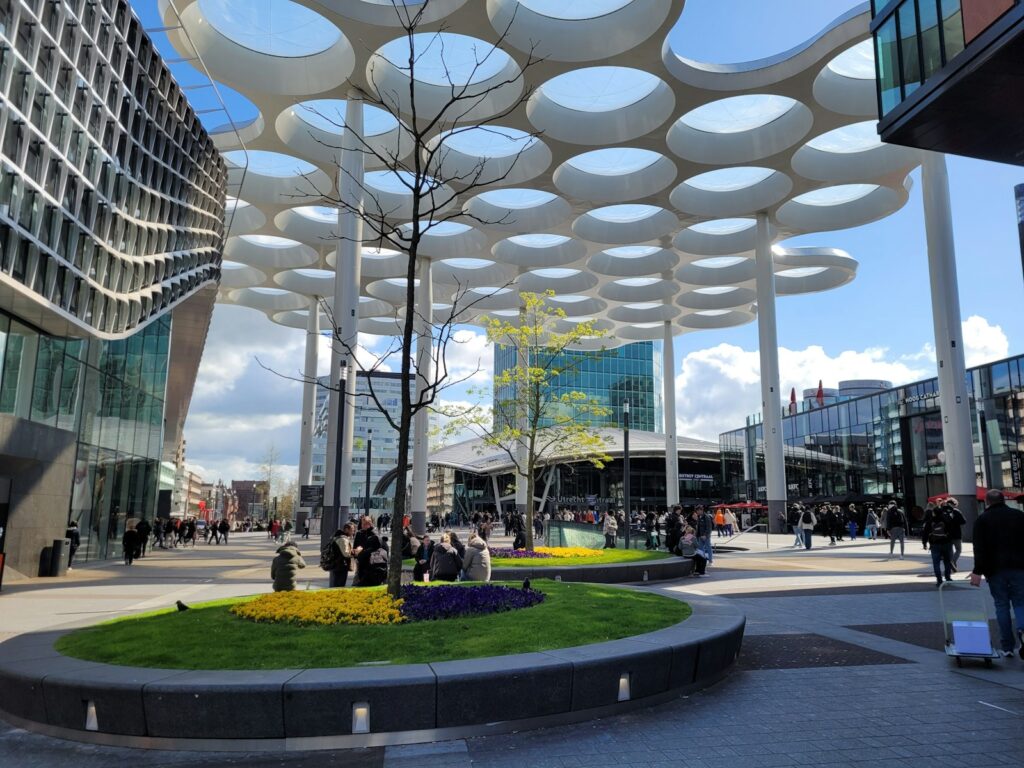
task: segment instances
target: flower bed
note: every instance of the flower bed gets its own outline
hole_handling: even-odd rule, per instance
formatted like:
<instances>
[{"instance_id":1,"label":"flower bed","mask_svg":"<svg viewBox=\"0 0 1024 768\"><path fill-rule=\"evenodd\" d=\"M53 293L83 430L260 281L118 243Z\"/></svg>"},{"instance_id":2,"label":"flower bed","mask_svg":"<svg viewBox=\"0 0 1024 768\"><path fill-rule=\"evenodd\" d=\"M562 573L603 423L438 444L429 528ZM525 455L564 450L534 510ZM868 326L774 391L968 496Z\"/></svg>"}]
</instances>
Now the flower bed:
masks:
<instances>
[{"instance_id":1,"label":"flower bed","mask_svg":"<svg viewBox=\"0 0 1024 768\"><path fill-rule=\"evenodd\" d=\"M536 547L534 551L506 548L490 547L491 558L510 559L533 559L601 557L604 550L579 547Z\"/></svg>"},{"instance_id":2,"label":"flower bed","mask_svg":"<svg viewBox=\"0 0 1024 768\"><path fill-rule=\"evenodd\" d=\"M544 601L545 597L541 591L488 584L471 586L440 586L424 587L409 585L403 587L401 599L395 600L381 589L357 589L279 592L262 595L254 599L233 605L230 610L235 615L259 623L288 623L302 625L383 625L471 616L479 616L531 607Z\"/></svg>"}]
</instances>

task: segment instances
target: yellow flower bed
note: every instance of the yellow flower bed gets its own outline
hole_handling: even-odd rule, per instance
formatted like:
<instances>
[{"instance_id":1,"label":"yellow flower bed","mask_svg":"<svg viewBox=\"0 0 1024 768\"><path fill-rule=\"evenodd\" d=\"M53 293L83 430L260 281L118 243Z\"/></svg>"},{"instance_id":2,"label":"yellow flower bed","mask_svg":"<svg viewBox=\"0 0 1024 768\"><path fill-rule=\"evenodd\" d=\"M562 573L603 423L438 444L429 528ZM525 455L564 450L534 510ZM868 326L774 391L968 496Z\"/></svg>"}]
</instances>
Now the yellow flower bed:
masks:
<instances>
[{"instance_id":1,"label":"yellow flower bed","mask_svg":"<svg viewBox=\"0 0 1024 768\"><path fill-rule=\"evenodd\" d=\"M403 601L391 598L385 591L358 589L278 592L263 595L251 601L236 604L230 609L233 614L257 622L287 623L331 626L339 624L364 625L382 625L402 623L405 619L400 610Z\"/></svg>"},{"instance_id":2,"label":"yellow flower bed","mask_svg":"<svg viewBox=\"0 0 1024 768\"><path fill-rule=\"evenodd\" d=\"M597 557L601 556L604 550L579 547L535 547L535 551L556 557L563 558L578 558Z\"/></svg>"}]
</instances>

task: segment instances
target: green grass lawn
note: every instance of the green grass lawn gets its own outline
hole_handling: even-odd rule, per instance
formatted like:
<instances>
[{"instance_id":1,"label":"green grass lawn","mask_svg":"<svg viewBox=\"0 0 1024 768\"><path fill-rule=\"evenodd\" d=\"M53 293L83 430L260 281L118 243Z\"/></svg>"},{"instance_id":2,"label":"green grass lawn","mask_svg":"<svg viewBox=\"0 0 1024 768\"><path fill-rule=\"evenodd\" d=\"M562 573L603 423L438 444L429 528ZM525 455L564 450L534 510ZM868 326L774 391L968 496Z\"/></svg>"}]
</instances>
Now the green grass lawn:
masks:
<instances>
[{"instance_id":1,"label":"green grass lawn","mask_svg":"<svg viewBox=\"0 0 1024 768\"><path fill-rule=\"evenodd\" d=\"M566 566L601 565L621 563L633 563L643 561L656 560L671 557L670 553L654 551L617 549L594 550L599 553L595 556L581 557L558 557L534 559L530 558L492 558L492 567L543 567Z\"/></svg>"},{"instance_id":2,"label":"green grass lawn","mask_svg":"<svg viewBox=\"0 0 1024 768\"><path fill-rule=\"evenodd\" d=\"M558 583L540 579L532 585L548 595L544 603L530 608L485 616L385 626L307 626L255 623L230 614L229 608L237 599L206 603L181 613L173 609L112 621L69 633L57 642L57 651L84 660L132 666L180 669L281 669L355 666L369 661L402 664L473 658L538 651L595 643L653 631L679 622L690 616L690 606L673 599L649 593L599 585Z\"/></svg>"}]
</instances>

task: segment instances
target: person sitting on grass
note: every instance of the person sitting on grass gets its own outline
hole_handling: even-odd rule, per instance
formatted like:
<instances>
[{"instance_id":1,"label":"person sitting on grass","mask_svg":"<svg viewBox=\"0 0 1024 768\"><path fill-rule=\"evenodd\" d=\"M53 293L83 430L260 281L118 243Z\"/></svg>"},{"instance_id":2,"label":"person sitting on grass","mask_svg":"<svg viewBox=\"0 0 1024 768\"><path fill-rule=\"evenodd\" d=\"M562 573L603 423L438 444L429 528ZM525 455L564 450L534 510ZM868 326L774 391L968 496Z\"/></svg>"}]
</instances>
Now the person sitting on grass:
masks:
<instances>
[{"instance_id":1,"label":"person sitting on grass","mask_svg":"<svg viewBox=\"0 0 1024 768\"><path fill-rule=\"evenodd\" d=\"M468 581L489 582L491 578L491 564L490 553L485 540L476 534L471 534L465 552L466 552L463 564L464 579Z\"/></svg>"},{"instance_id":2,"label":"person sitting on grass","mask_svg":"<svg viewBox=\"0 0 1024 768\"><path fill-rule=\"evenodd\" d=\"M463 562L457 551L452 545L450 531L442 534L440 543L435 546L431 555L429 572L431 581L442 581L453 582L457 580L463 567Z\"/></svg>"},{"instance_id":3,"label":"person sitting on grass","mask_svg":"<svg viewBox=\"0 0 1024 768\"><path fill-rule=\"evenodd\" d=\"M275 592L295 590L298 570L305 568L306 564L295 544L288 543L278 548L277 553L272 563L270 576L273 580L273 588Z\"/></svg>"}]
</instances>

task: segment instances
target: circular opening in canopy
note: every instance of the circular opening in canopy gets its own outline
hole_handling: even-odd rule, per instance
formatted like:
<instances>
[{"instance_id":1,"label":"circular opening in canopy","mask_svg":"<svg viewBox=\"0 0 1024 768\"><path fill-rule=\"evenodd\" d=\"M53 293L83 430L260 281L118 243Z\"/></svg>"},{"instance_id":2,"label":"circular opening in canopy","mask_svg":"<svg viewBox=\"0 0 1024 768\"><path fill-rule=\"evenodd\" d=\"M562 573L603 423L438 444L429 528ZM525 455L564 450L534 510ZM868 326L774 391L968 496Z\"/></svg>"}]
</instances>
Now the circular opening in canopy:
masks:
<instances>
[{"instance_id":1,"label":"circular opening in canopy","mask_svg":"<svg viewBox=\"0 0 1024 768\"><path fill-rule=\"evenodd\" d=\"M765 95L754 94L726 98L698 107L682 117L681 122L690 127L703 132L728 134L749 131L768 124L789 112L797 102L791 98L775 95Z\"/></svg>"},{"instance_id":2,"label":"circular opening in canopy","mask_svg":"<svg viewBox=\"0 0 1024 768\"><path fill-rule=\"evenodd\" d=\"M736 167L717 169L692 177L685 182L688 186L705 191L714 192L725 192L734 191L751 187L767 179L776 172L772 169L760 167Z\"/></svg>"},{"instance_id":3,"label":"circular opening in canopy","mask_svg":"<svg viewBox=\"0 0 1024 768\"><path fill-rule=\"evenodd\" d=\"M743 218L728 218L708 221L695 224L689 227L690 230L703 234L716 235L722 235L733 234L750 229L756 225L756 220Z\"/></svg>"},{"instance_id":4,"label":"circular opening in canopy","mask_svg":"<svg viewBox=\"0 0 1024 768\"><path fill-rule=\"evenodd\" d=\"M412 36L413 68L410 72L410 47L408 38L402 37L387 43L379 49L378 54L407 76L413 76L417 82L445 87L470 85L485 82L497 76L506 68L510 61L508 54L483 40L464 35L447 32L416 33Z\"/></svg>"},{"instance_id":5,"label":"circular opening in canopy","mask_svg":"<svg viewBox=\"0 0 1024 768\"><path fill-rule=\"evenodd\" d=\"M874 80L876 76L874 51L872 40L868 39L857 44L835 57L827 66L838 75L854 79L867 80Z\"/></svg>"},{"instance_id":6,"label":"circular opening in canopy","mask_svg":"<svg viewBox=\"0 0 1024 768\"><path fill-rule=\"evenodd\" d=\"M853 124L832 130L813 139L807 143L808 147L820 151L841 154L862 152L878 146L882 143L877 131L877 123L873 120Z\"/></svg>"},{"instance_id":7,"label":"circular opening in canopy","mask_svg":"<svg viewBox=\"0 0 1024 768\"><path fill-rule=\"evenodd\" d=\"M199 0L199 6L204 18L222 35L235 43L258 53L287 58L311 56L323 52L339 41L342 32L326 19L310 9L289 0Z\"/></svg>"},{"instance_id":8,"label":"circular opening in canopy","mask_svg":"<svg viewBox=\"0 0 1024 768\"><path fill-rule=\"evenodd\" d=\"M315 165L307 161L285 154L262 150L234 150L223 153L225 160L230 164L240 168L247 167L250 172L264 176L282 178L293 177L313 173L316 169Z\"/></svg>"},{"instance_id":9,"label":"circular opening in canopy","mask_svg":"<svg viewBox=\"0 0 1024 768\"><path fill-rule=\"evenodd\" d=\"M803 194L794 198L793 202L806 205L823 207L840 205L858 200L870 194L878 189L878 185L870 184L851 184L828 187Z\"/></svg>"},{"instance_id":10,"label":"circular opening in canopy","mask_svg":"<svg viewBox=\"0 0 1024 768\"><path fill-rule=\"evenodd\" d=\"M566 108L582 112L599 113L623 109L637 103L652 93L662 81L656 76L642 70L612 66L604 66L574 70L555 77L541 86L541 91L554 102Z\"/></svg>"},{"instance_id":11,"label":"circular opening in canopy","mask_svg":"<svg viewBox=\"0 0 1024 768\"><path fill-rule=\"evenodd\" d=\"M343 131L345 123L344 118L347 104L346 100L328 99L319 99L301 102L293 107L293 113L309 126L326 132L339 134ZM398 120L388 112L372 105L365 104L363 111L364 128L362 133L366 136L378 136L398 128Z\"/></svg>"},{"instance_id":12,"label":"circular opening in canopy","mask_svg":"<svg viewBox=\"0 0 1024 768\"><path fill-rule=\"evenodd\" d=\"M616 148L612 149L601 149L578 155L567 161L569 165L587 174L607 176L616 176L639 172L651 166L663 156L658 153L649 150L630 148Z\"/></svg>"}]
</instances>

